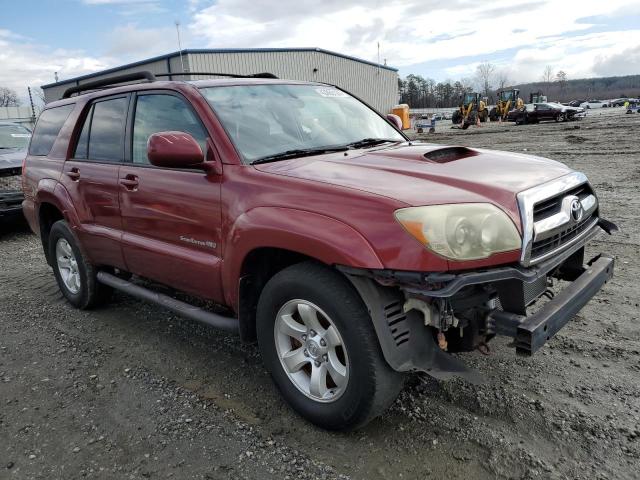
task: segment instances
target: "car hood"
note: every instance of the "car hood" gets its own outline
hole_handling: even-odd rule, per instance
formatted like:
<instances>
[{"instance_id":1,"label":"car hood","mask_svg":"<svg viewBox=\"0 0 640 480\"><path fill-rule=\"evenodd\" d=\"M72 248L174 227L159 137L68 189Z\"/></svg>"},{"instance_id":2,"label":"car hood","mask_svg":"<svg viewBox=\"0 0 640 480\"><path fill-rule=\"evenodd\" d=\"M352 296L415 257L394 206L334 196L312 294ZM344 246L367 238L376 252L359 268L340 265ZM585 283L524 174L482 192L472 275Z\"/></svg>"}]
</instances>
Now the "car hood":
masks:
<instances>
[{"instance_id":1,"label":"car hood","mask_svg":"<svg viewBox=\"0 0 640 480\"><path fill-rule=\"evenodd\" d=\"M519 216L516 198L517 193L571 172L569 168L559 162L539 157L517 153L418 143L404 143L396 146L363 151L359 150L343 153L301 158L257 165L257 169L263 172L294 177L351 188L391 198L410 206L451 203L488 202L501 206L519 225Z\"/></svg>"},{"instance_id":2,"label":"car hood","mask_svg":"<svg viewBox=\"0 0 640 480\"><path fill-rule=\"evenodd\" d=\"M12 169L21 167L24 159L27 153L25 149L0 149L0 171L7 169Z\"/></svg>"}]
</instances>

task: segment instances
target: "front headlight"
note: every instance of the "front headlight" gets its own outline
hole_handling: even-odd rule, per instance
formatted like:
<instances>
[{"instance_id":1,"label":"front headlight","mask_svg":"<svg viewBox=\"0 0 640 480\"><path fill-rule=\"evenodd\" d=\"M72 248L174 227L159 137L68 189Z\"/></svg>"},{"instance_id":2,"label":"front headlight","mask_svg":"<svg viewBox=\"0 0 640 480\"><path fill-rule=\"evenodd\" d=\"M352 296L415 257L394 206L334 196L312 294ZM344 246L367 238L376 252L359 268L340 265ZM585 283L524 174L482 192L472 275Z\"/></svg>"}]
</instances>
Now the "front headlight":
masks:
<instances>
[{"instance_id":1,"label":"front headlight","mask_svg":"<svg viewBox=\"0 0 640 480\"><path fill-rule=\"evenodd\" d=\"M484 259L495 253L515 250L521 248L521 238L514 223L505 212L490 203L467 203L403 208L396 211L395 216L399 223L414 237L429 249L446 258L456 260L469 260Z\"/></svg>"}]
</instances>

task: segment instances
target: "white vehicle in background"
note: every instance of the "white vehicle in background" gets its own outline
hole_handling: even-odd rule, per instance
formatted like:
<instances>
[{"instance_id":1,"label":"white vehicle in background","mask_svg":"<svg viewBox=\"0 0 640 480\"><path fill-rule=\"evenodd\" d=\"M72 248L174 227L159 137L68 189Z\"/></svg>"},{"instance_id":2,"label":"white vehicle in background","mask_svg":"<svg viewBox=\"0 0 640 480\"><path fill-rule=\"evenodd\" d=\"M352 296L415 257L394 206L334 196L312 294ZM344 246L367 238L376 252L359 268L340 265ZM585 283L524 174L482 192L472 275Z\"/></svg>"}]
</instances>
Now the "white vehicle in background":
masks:
<instances>
[{"instance_id":1,"label":"white vehicle in background","mask_svg":"<svg viewBox=\"0 0 640 480\"><path fill-rule=\"evenodd\" d=\"M588 100L588 101L581 103L580 106L581 107L585 109L591 109L609 107L609 102L607 101L595 100Z\"/></svg>"}]
</instances>

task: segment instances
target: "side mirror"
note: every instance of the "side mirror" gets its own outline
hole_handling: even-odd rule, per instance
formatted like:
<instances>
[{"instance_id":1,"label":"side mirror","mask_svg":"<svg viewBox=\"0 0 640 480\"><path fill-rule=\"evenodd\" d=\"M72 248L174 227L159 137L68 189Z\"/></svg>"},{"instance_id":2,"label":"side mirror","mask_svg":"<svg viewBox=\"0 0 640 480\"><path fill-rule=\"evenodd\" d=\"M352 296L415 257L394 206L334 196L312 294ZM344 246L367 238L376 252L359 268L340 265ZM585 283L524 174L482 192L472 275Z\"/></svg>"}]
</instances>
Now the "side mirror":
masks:
<instances>
[{"instance_id":1,"label":"side mirror","mask_svg":"<svg viewBox=\"0 0 640 480\"><path fill-rule=\"evenodd\" d=\"M403 127L403 123L401 119L398 115L390 113L386 115L386 119L394 126L399 130L402 131Z\"/></svg>"},{"instance_id":2,"label":"side mirror","mask_svg":"<svg viewBox=\"0 0 640 480\"><path fill-rule=\"evenodd\" d=\"M158 167L173 168L181 168L198 167L202 165L204 161L204 156L201 147L191 135L184 132L172 131L153 133L149 138L147 144L147 155L151 164Z\"/></svg>"}]
</instances>

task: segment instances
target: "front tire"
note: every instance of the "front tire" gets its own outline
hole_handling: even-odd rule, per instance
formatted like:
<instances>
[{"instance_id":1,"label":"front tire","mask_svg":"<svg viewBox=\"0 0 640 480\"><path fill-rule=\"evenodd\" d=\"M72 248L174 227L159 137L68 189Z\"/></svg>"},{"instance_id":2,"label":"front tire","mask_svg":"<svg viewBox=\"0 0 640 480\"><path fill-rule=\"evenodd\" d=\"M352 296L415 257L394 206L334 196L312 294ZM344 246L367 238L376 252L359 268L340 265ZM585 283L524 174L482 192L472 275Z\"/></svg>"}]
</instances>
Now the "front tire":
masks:
<instances>
[{"instance_id":1,"label":"front tire","mask_svg":"<svg viewBox=\"0 0 640 480\"><path fill-rule=\"evenodd\" d=\"M312 423L329 430L350 430L362 426L383 412L394 400L402 388L404 375L392 370L384 359L368 311L359 295L346 278L336 271L313 262L306 262L288 267L275 275L266 285L260 297L257 316L257 335L262 358L280 392L292 408Z\"/></svg>"},{"instance_id":2,"label":"front tire","mask_svg":"<svg viewBox=\"0 0 640 480\"><path fill-rule=\"evenodd\" d=\"M49 257L52 261L55 278L64 297L75 307L81 309L87 309L98 305L107 301L112 293L112 289L98 282L96 277L97 271L89 262L80 250L79 243L66 221L61 220L54 223L50 231L48 244L49 252Z\"/></svg>"}]
</instances>

